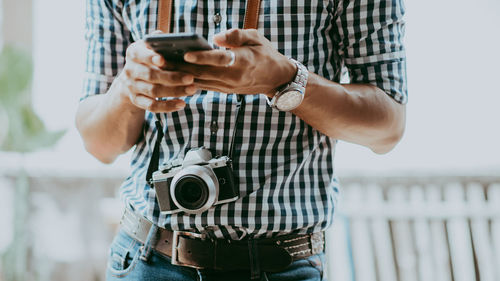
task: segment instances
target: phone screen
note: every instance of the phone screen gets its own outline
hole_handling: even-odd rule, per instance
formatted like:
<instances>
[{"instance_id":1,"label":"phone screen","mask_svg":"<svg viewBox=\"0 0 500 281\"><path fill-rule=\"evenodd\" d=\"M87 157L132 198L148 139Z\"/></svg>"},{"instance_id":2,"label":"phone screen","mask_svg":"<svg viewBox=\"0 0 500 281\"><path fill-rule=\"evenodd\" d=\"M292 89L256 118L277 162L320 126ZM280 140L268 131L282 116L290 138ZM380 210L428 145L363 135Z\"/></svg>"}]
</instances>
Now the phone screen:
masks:
<instances>
[{"instance_id":1,"label":"phone screen","mask_svg":"<svg viewBox=\"0 0 500 281\"><path fill-rule=\"evenodd\" d=\"M149 35L144 38L145 42L156 52L163 56L167 61L180 62L184 61L183 57L186 52L192 51L209 50L213 49L205 38L197 34L191 33L179 33L175 34L155 34Z\"/></svg>"}]
</instances>

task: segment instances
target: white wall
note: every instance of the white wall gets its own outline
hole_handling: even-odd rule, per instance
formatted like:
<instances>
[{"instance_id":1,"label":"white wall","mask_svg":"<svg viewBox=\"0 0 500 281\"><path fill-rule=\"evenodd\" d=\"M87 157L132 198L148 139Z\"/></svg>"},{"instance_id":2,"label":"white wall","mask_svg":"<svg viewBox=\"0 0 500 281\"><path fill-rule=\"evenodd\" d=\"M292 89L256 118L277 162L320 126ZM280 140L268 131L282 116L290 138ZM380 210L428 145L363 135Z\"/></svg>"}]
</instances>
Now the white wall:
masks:
<instances>
[{"instance_id":1,"label":"white wall","mask_svg":"<svg viewBox=\"0 0 500 281\"><path fill-rule=\"evenodd\" d=\"M337 156L337 167L351 169L388 170L399 169L408 170L425 169L430 171L449 170L455 172L469 172L495 169L500 175L500 90L498 86L500 58L500 2L495 0L480 0L471 2L466 0L407 0L407 34L406 38L408 63L409 96L407 126L405 137L395 150L387 155L377 156L362 148L346 144L340 145Z\"/></svg>"},{"instance_id":2,"label":"white wall","mask_svg":"<svg viewBox=\"0 0 500 281\"><path fill-rule=\"evenodd\" d=\"M450 170L456 172L466 172L495 169L500 172L500 128L500 91L497 86L500 74L497 68L500 64L500 15L500 2L495 0L480 0L472 2L464 0L407 0L407 42L409 94L407 129L404 139L393 152L380 157L359 146L341 143L337 152L336 165L341 170L395 171L422 169L429 171ZM46 0L34 0L35 14L35 106L52 129L68 128L69 132L53 153L39 153L33 161L32 166L38 162L49 167L63 166L63 168L76 170L103 166L85 153L78 135L73 127L73 118L81 87L81 76L84 66L83 33L84 1ZM128 157L122 157L117 164L104 169L121 171L127 168ZM58 12L54 14L54 6Z\"/></svg>"},{"instance_id":3,"label":"white wall","mask_svg":"<svg viewBox=\"0 0 500 281\"><path fill-rule=\"evenodd\" d=\"M26 48L31 48L32 42L32 27L33 23L32 16L32 0L4 0L0 2L1 10L5 12L0 16L0 20L3 16L4 23L0 32L5 42L13 42Z\"/></svg>"},{"instance_id":4,"label":"white wall","mask_svg":"<svg viewBox=\"0 0 500 281\"><path fill-rule=\"evenodd\" d=\"M34 102L35 108L44 119L50 129L68 129L67 133L54 149L38 153L27 164L44 169L59 169L62 173L66 171L86 171L106 173L110 171L122 171L128 169L127 157L122 157L115 165L107 166L100 163L87 153L74 126L74 117L82 89L82 77L85 65L84 56L84 31L85 1L49 0L34 0L34 45L35 68L34 83ZM55 13L54 7L58 7Z\"/></svg>"}]
</instances>

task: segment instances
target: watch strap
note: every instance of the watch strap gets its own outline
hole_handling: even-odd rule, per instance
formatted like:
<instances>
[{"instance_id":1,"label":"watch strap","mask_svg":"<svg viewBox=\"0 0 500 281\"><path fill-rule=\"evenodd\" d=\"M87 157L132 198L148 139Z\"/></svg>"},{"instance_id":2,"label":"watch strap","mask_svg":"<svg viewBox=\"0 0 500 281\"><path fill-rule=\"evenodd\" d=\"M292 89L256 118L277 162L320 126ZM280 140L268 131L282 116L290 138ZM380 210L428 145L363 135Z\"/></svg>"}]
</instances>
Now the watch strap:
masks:
<instances>
[{"instance_id":1,"label":"watch strap","mask_svg":"<svg viewBox=\"0 0 500 281\"><path fill-rule=\"evenodd\" d=\"M308 75L308 69L301 63L293 59L291 59L297 66L297 73L295 78L293 82L291 83L294 83L305 89L307 85Z\"/></svg>"}]
</instances>

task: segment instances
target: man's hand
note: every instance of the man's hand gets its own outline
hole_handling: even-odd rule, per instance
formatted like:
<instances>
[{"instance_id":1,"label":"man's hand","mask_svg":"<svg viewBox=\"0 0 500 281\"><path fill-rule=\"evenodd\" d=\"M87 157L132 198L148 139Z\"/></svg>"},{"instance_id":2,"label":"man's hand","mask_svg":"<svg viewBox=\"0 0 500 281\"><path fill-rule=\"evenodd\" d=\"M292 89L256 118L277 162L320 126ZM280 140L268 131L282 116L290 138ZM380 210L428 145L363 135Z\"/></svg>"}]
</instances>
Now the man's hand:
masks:
<instances>
[{"instance_id":1,"label":"man's hand","mask_svg":"<svg viewBox=\"0 0 500 281\"><path fill-rule=\"evenodd\" d=\"M142 136L145 110L156 113L177 111L186 106L185 101L175 98L192 95L198 90L193 84L194 80L193 75L176 71L165 70L168 63L159 55L152 50L142 40L128 46L126 57L126 62L122 71L112 84L106 94L89 97L80 103L76 116L76 125L84 141L86 149L99 160L105 163L111 163L119 155L127 151L136 144L138 139ZM170 98L163 101L162 98Z\"/></svg>"},{"instance_id":2,"label":"man's hand","mask_svg":"<svg viewBox=\"0 0 500 281\"><path fill-rule=\"evenodd\" d=\"M151 49L141 40L130 45L126 54L126 63L122 72L118 78L119 84L123 89L120 93L124 96L134 105L139 108L153 112L170 112L179 110L185 107L185 102L179 99L159 100L160 98L172 97L176 98L196 94L197 88L193 85L194 79L193 75L177 71L164 70L167 64L163 57L158 54Z\"/></svg>"},{"instance_id":3,"label":"man's hand","mask_svg":"<svg viewBox=\"0 0 500 281\"><path fill-rule=\"evenodd\" d=\"M216 45L230 49L235 55L235 61L233 65L227 66L231 61L230 51L222 50L199 51L186 53L184 58L187 63L175 65L174 69L192 74L195 78L194 85L200 89L211 90L226 93L249 94L256 94L263 93L271 97L275 93L277 88L293 80L297 70L295 64L277 51L267 39L255 30L233 29L216 35L213 40Z\"/></svg>"},{"instance_id":4,"label":"man's hand","mask_svg":"<svg viewBox=\"0 0 500 281\"><path fill-rule=\"evenodd\" d=\"M404 106L398 104L379 88L370 84L355 84L341 85L310 72L304 102L292 112L315 129L332 138L360 144L368 147L378 153L384 153L392 149L402 136L404 129L405 111ZM275 49L269 41L255 30L246 30L234 29L219 34L214 37L215 44L221 47L228 48L235 53L236 60L233 66L226 67L231 61L230 51L222 50L202 51L186 53L185 60L188 64L179 64L173 68L192 74L195 78L194 84L201 89L218 91L226 93L249 94L263 93L271 98L278 87L292 81L296 73L296 66L289 60Z\"/></svg>"}]
</instances>

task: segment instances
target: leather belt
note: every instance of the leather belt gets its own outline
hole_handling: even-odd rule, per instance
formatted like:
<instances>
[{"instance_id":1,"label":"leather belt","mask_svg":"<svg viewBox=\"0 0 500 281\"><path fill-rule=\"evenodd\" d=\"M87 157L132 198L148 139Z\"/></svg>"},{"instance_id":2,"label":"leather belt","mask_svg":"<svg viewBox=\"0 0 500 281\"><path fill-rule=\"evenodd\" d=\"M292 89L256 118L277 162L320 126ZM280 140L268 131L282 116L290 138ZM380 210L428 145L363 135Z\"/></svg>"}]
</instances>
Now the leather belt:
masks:
<instances>
[{"instance_id":1,"label":"leather belt","mask_svg":"<svg viewBox=\"0 0 500 281\"><path fill-rule=\"evenodd\" d=\"M278 272L283 270L294 261L324 252L324 232L311 234L278 236L273 238L248 239L240 241L235 240L211 239L201 234L183 231L172 231L162 228L158 228L156 243L153 247L157 252L170 258L172 264L200 269L233 270L241 270L250 269L250 251L257 253L257 257L262 271L271 272ZM136 214L127 208L121 220L122 229L129 235L140 243L144 244L153 223L143 217ZM250 249L250 240L257 247L257 251Z\"/></svg>"}]
</instances>

